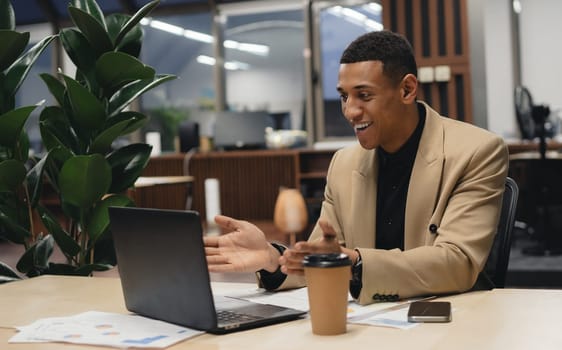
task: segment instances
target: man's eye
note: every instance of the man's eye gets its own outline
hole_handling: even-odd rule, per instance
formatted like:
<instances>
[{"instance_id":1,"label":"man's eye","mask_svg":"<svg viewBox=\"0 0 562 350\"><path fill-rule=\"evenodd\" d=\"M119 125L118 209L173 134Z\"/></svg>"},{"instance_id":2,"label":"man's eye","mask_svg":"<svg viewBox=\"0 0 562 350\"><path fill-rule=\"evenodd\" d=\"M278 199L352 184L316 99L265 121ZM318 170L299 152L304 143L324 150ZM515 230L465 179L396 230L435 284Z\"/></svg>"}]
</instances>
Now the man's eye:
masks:
<instances>
[{"instance_id":1,"label":"man's eye","mask_svg":"<svg viewBox=\"0 0 562 350\"><path fill-rule=\"evenodd\" d=\"M360 93L359 96L360 99L365 100L369 99L372 96L368 93Z\"/></svg>"},{"instance_id":2,"label":"man's eye","mask_svg":"<svg viewBox=\"0 0 562 350\"><path fill-rule=\"evenodd\" d=\"M347 95L340 95L340 98L342 102L346 102L347 100Z\"/></svg>"}]
</instances>

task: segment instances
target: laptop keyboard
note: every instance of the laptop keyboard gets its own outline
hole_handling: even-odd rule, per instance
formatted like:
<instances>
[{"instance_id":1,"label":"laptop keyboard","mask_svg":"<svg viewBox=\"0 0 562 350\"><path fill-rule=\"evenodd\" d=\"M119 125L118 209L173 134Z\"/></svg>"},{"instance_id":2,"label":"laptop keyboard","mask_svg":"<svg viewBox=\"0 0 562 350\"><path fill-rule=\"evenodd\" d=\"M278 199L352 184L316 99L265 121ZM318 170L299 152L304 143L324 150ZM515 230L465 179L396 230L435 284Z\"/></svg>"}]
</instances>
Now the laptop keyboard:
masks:
<instances>
[{"instance_id":1,"label":"laptop keyboard","mask_svg":"<svg viewBox=\"0 0 562 350\"><path fill-rule=\"evenodd\" d=\"M256 320L263 318L258 316L241 313L236 312L227 310L221 310L217 312L217 316L219 324L237 323L241 323Z\"/></svg>"}]
</instances>

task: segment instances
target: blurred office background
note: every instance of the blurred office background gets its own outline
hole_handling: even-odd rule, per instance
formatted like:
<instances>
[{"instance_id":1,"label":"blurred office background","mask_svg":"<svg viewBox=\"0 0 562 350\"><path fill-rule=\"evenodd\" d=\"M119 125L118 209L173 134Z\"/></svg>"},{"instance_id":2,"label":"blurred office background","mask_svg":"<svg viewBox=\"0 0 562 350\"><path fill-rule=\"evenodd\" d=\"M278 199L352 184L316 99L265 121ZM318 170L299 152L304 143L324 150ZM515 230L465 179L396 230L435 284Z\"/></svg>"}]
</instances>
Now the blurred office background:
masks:
<instances>
[{"instance_id":1,"label":"blurred office background","mask_svg":"<svg viewBox=\"0 0 562 350\"><path fill-rule=\"evenodd\" d=\"M558 62L562 52L558 37L558 17L562 10L562 2L555 0L339 0L335 1L297 0L233 1L162 0L160 5L143 24L144 38L141 59L159 72L176 74L179 78L145 94L133 107L149 115L152 119L143 132L157 131L161 134L162 151L169 152L178 151L178 127L182 122L191 121L198 124L198 133L212 141L218 116L227 114L258 113L276 128L305 130L307 134L306 146L313 148L335 148L354 141L353 132L341 116L336 87L339 54L352 39L363 33L384 28L403 33L412 42L420 68L420 97L448 116L478 125L502 136L510 143L521 143L521 131L517 123L513 91L518 86L526 86L536 102L550 106L552 121L557 123L562 102L556 83L562 75L562 66ZM562 285L562 259L554 254L539 257L520 253L530 235L525 225L519 225L509 268L520 274L512 274L511 284ZM66 11L68 0L13 0L19 31L31 31L31 45L45 36L71 24ZM47 98L46 105L55 103L37 73L59 69L72 74L72 63L56 45L51 45L41 56L17 95L17 105L30 105ZM149 1L145 0L97 0L105 14L116 12L134 12ZM27 124L33 149L42 152L37 122L38 108ZM554 274L533 280L539 270ZM557 142L557 128L550 138ZM144 134L140 133L133 137L143 140ZM239 128L249 127L240 122Z\"/></svg>"},{"instance_id":2,"label":"blurred office background","mask_svg":"<svg viewBox=\"0 0 562 350\"><path fill-rule=\"evenodd\" d=\"M562 69L557 61L562 49L557 43L557 19L562 3L555 0L458 0L304 1L300 0L266 1L223 1L163 0L150 19L142 23L145 35L141 59L161 72L175 74L180 78L153 91L141 99L137 108L154 116L150 127L162 131L164 150L171 151L177 125L183 119L201 120L199 111L265 111L271 114L285 114L284 127L309 131L309 144L329 140L352 139L352 131L341 121L335 85L339 55L349 41L364 32L381 29L387 21L386 28L402 32L412 41L422 68L429 68L430 82L422 84L422 92L429 92L424 97L449 116L475 123L509 139L518 139L519 132L514 115L513 88L524 83L536 102L548 103L553 111L559 110L562 102L554 84ZM19 31L30 31L35 41L62 27L70 25L66 11L67 0L14 0ZM17 96L20 105L32 104L49 97L46 88L36 74L31 74ZM33 71L40 72L59 68L72 73L72 63L53 45L43 55ZM149 1L100 1L104 13L133 11ZM447 104L440 103L444 91L442 83L458 86ZM201 133L213 137L212 125L202 125ZM439 81L436 68L451 74L445 81ZM447 52L444 45L453 45L455 53ZM38 141L38 132L31 131L32 141ZM458 90L460 74L464 91ZM37 123L31 120L29 126L33 131ZM433 83L436 92L427 89ZM34 142L35 149L40 150L40 144Z\"/></svg>"}]
</instances>

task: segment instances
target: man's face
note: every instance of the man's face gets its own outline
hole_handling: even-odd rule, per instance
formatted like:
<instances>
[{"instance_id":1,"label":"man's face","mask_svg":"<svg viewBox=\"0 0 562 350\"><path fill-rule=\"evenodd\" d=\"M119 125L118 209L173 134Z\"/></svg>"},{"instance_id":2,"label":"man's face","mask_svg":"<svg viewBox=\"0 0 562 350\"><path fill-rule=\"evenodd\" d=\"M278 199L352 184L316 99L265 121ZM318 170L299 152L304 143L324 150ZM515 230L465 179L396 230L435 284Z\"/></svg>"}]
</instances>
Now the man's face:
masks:
<instances>
[{"instance_id":1,"label":"man's face","mask_svg":"<svg viewBox=\"0 0 562 350\"><path fill-rule=\"evenodd\" d=\"M357 139L363 148L370 149L380 146L388 152L394 152L404 143L401 136L403 131L400 124L400 114L404 112L401 96L401 85L393 82L383 74L383 64L379 61L366 61L362 62L340 65L339 78L337 89L340 94L343 115L353 126Z\"/></svg>"}]
</instances>

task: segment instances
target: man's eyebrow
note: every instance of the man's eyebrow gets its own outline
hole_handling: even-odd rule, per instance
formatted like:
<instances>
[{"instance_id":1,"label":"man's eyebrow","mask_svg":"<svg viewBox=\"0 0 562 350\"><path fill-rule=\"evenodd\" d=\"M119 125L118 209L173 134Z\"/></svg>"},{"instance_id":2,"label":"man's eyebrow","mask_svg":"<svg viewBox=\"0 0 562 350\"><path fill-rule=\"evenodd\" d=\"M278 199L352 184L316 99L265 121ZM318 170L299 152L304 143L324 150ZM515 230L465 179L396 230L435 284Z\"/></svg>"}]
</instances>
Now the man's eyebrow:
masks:
<instances>
[{"instance_id":1,"label":"man's eyebrow","mask_svg":"<svg viewBox=\"0 0 562 350\"><path fill-rule=\"evenodd\" d=\"M363 85L358 85L353 87L352 90L355 90L368 89L372 88L372 86L367 84L361 84ZM338 92L342 92L345 90L342 87L338 86L337 89Z\"/></svg>"},{"instance_id":2,"label":"man's eyebrow","mask_svg":"<svg viewBox=\"0 0 562 350\"><path fill-rule=\"evenodd\" d=\"M358 85L353 87L352 89L355 90L367 89L372 87L372 86L365 84L361 85Z\"/></svg>"}]
</instances>

